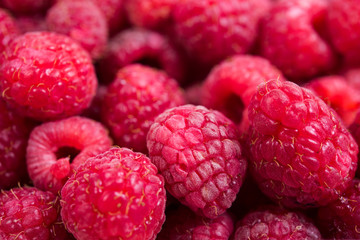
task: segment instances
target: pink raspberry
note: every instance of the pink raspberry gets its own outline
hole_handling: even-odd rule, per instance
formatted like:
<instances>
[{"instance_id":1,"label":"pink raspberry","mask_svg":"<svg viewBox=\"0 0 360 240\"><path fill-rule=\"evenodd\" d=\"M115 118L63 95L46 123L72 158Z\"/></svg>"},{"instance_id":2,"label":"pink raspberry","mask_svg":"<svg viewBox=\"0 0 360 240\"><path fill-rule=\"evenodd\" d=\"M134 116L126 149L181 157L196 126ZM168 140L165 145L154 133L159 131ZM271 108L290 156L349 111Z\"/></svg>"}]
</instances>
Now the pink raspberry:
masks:
<instances>
[{"instance_id":1,"label":"pink raspberry","mask_svg":"<svg viewBox=\"0 0 360 240\"><path fill-rule=\"evenodd\" d=\"M184 46L190 55L202 63L210 65L215 64L234 54L240 54L247 53L254 43L257 35L259 21L265 11L270 5L270 1L266 0L224 0L220 1L214 0L185 0L178 1L174 8L174 20L177 37ZM260 8L264 10L255 10Z\"/></svg>"},{"instance_id":2,"label":"pink raspberry","mask_svg":"<svg viewBox=\"0 0 360 240\"><path fill-rule=\"evenodd\" d=\"M320 208L318 212L317 221L319 225L324 237L328 239L360 239L360 228L359 230L360 222L359 216L360 214L359 204L360 198L360 179L354 179L351 185L341 197L337 200L324 207Z\"/></svg>"},{"instance_id":3,"label":"pink raspberry","mask_svg":"<svg viewBox=\"0 0 360 240\"><path fill-rule=\"evenodd\" d=\"M152 162L157 166L161 174L164 176L167 190L183 204L187 206L199 215L214 219L225 212L229 208L236 197L244 178L247 166L247 162L242 153L239 141L239 134L235 125L221 113L213 110L209 110L201 106L185 105L167 110L158 116L151 127L147 136L147 145Z\"/></svg>"},{"instance_id":4,"label":"pink raspberry","mask_svg":"<svg viewBox=\"0 0 360 240\"><path fill-rule=\"evenodd\" d=\"M13 12L17 14L31 14L42 13L46 11L51 5L54 1L55 0L2 0L4 6Z\"/></svg>"},{"instance_id":5,"label":"pink raspberry","mask_svg":"<svg viewBox=\"0 0 360 240\"><path fill-rule=\"evenodd\" d=\"M152 123L156 117L166 109L181 105L185 103L184 95L174 79L170 78L163 72L144 66L137 64L126 66L119 71L113 83L108 86L103 102L103 109L102 113L103 121L108 125L115 140L116 144L146 153L147 152L146 143L146 136Z\"/></svg>"},{"instance_id":6,"label":"pink raspberry","mask_svg":"<svg viewBox=\"0 0 360 240\"><path fill-rule=\"evenodd\" d=\"M49 192L45 192L33 187L22 187L18 188L15 188L8 191L2 191L0 194L0 239L5 240L32 240L36 239L43 240L47 239L60 240L68 240L75 239L65 229L60 216L60 198Z\"/></svg>"},{"instance_id":7,"label":"pink raspberry","mask_svg":"<svg viewBox=\"0 0 360 240\"><path fill-rule=\"evenodd\" d=\"M244 109L248 107L252 96L257 92L257 86L265 81L273 79L285 80L279 70L268 62L267 60L260 57L245 55L236 55L226 60L215 66L209 74L204 83L203 87L202 104L207 107L219 110L220 111L236 123L240 123L242 119Z\"/></svg>"},{"instance_id":8,"label":"pink raspberry","mask_svg":"<svg viewBox=\"0 0 360 240\"><path fill-rule=\"evenodd\" d=\"M65 36L54 33L46 32L30 32L18 37L11 42L0 57L0 90L5 101L14 109L22 115L31 117L38 120L51 120L68 117L79 113L90 105L90 102L95 94L97 84L97 80L91 59L87 52L71 39Z\"/></svg>"},{"instance_id":9,"label":"pink raspberry","mask_svg":"<svg viewBox=\"0 0 360 240\"><path fill-rule=\"evenodd\" d=\"M176 0L126 0L125 3L125 8L130 21L134 26L147 28L152 29L158 29L162 30L166 26L170 25L171 19L171 15L173 7L178 1Z\"/></svg>"},{"instance_id":10,"label":"pink raspberry","mask_svg":"<svg viewBox=\"0 0 360 240\"><path fill-rule=\"evenodd\" d=\"M1 98L0 103L0 174L0 189L7 189L16 186L18 182L21 182L28 178L27 174L25 156L28 137L30 131L30 127L25 120L7 109L5 103Z\"/></svg>"},{"instance_id":11,"label":"pink raspberry","mask_svg":"<svg viewBox=\"0 0 360 240\"><path fill-rule=\"evenodd\" d=\"M89 119L75 116L73 117L53 122L47 122L37 127L31 132L26 153L27 166L30 177L33 181L34 185L40 189L50 191L54 193L58 192L71 174L75 171L79 165L89 158L105 151L109 149L112 143L111 139L108 136L108 131L99 123Z\"/></svg>"},{"instance_id":12,"label":"pink raspberry","mask_svg":"<svg viewBox=\"0 0 360 240\"><path fill-rule=\"evenodd\" d=\"M61 192L61 204L62 208L61 213L62 218L68 230L79 240L94 240L101 239L105 240L122 239L139 239L146 240L155 238L165 220L165 205L166 197L163 177L157 173L157 169L146 156L140 153L135 153L128 149L124 148L113 148L108 151L89 159L77 169L76 173L71 176L64 186Z\"/></svg>"},{"instance_id":13,"label":"pink raspberry","mask_svg":"<svg viewBox=\"0 0 360 240\"><path fill-rule=\"evenodd\" d=\"M183 77L184 69L181 56L165 37L155 32L142 29L130 29L122 32L115 36L108 44L108 50L100 64L100 72L103 81L108 83L114 80L115 77L118 70L123 67L132 63L141 63L162 69L170 76L180 81Z\"/></svg>"},{"instance_id":14,"label":"pink raspberry","mask_svg":"<svg viewBox=\"0 0 360 240\"><path fill-rule=\"evenodd\" d=\"M329 108L324 102L310 91L291 82L284 82L273 80L260 85L258 90L251 100L249 107L249 115L250 125L248 141L251 155L250 163L252 174L263 192L275 201L288 207L314 207L326 204L338 198L341 193L347 188L354 176L357 165L358 146L333 109Z\"/></svg>"},{"instance_id":15,"label":"pink raspberry","mask_svg":"<svg viewBox=\"0 0 360 240\"><path fill-rule=\"evenodd\" d=\"M312 222L299 212L291 212L287 210L276 207L268 206L250 213L245 216L239 223L238 221L233 240L238 240L249 239L253 240L274 239L305 239L318 240L322 239L319 231Z\"/></svg>"},{"instance_id":16,"label":"pink raspberry","mask_svg":"<svg viewBox=\"0 0 360 240\"><path fill-rule=\"evenodd\" d=\"M48 27L45 20L45 17L41 15L32 15L28 16L24 15L26 16L17 16L15 20L16 24L18 28L22 34L29 32L42 31L47 31L48 29Z\"/></svg>"},{"instance_id":17,"label":"pink raspberry","mask_svg":"<svg viewBox=\"0 0 360 240\"><path fill-rule=\"evenodd\" d=\"M15 19L5 10L0 8L0 52L2 53L7 45L17 36L19 35L19 30L15 22Z\"/></svg>"},{"instance_id":18,"label":"pink raspberry","mask_svg":"<svg viewBox=\"0 0 360 240\"><path fill-rule=\"evenodd\" d=\"M204 217L198 216L191 211L187 208L183 206L179 206L178 209L172 210L167 211L165 223L161 231L158 235L156 239L159 240L179 239L194 240L200 239L203 240L228 240L234 229L234 225L232 217L226 212L214 219L209 219Z\"/></svg>"},{"instance_id":19,"label":"pink raspberry","mask_svg":"<svg viewBox=\"0 0 360 240\"><path fill-rule=\"evenodd\" d=\"M261 54L282 71L285 76L293 80L299 81L330 71L334 67L336 60L335 56L329 44L322 38L325 27L326 10L328 5L328 0L290 0L286 1L279 1L275 2L270 12L264 20L260 42L261 48Z\"/></svg>"},{"instance_id":20,"label":"pink raspberry","mask_svg":"<svg viewBox=\"0 0 360 240\"><path fill-rule=\"evenodd\" d=\"M356 0L334 0L329 2L329 7L327 13L327 17L326 21L330 35L332 41L337 50L344 56L349 63L353 63L360 64L359 53L360 55L360 48L359 44L360 38L360 3Z\"/></svg>"},{"instance_id":21,"label":"pink raspberry","mask_svg":"<svg viewBox=\"0 0 360 240\"><path fill-rule=\"evenodd\" d=\"M305 87L311 90L323 100L338 113L341 118L346 126L349 126L354 120L356 116L357 111L360 107L360 90L354 89L351 85L345 78L341 76L337 76L333 75L319 78L311 80Z\"/></svg>"},{"instance_id":22,"label":"pink raspberry","mask_svg":"<svg viewBox=\"0 0 360 240\"><path fill-rule=\"evenodd\" d=\"M49 30L63 34L68 36L80 43L81 46L89 52L93 59L97 59L101 57L105 49L108 37L108 32L107 23L105 17L97 5L91 1L61 1L50 8L47 13L46 20Z\"/></svg>"}]
</instances>

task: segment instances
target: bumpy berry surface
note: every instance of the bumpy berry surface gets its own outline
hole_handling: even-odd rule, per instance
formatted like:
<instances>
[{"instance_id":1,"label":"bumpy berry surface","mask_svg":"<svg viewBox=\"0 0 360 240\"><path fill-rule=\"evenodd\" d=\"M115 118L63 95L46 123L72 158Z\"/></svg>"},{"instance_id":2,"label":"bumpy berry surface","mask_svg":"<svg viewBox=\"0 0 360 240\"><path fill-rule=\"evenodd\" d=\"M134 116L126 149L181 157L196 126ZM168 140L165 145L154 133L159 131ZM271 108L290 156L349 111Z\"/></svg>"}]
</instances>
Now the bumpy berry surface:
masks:
<instances>
[{"instance_id":1,"label":"bumpy berry surface","mask_svg":"<svg viewBox=\"0 0 360 240\"><path fill-rule=\"evenodd\" d=\"M147 28L154 29L161 29L168 25L170 21L172 11L174 4L178 1L174 0L126 0L125 3L125 8L130 21L134 26Z\"/></svg>"},{"instance_id":2,"label":"bumpy berry surface","mask_svg":"<svg viewBox=\"0 0 360 240\"><path fill-rule=\"evenodd\" d=\"M83 117L76 117L45 123L37 127L31 132L27 148L26 157L28 172L35 186L41 189L50 191L54 193L58 192L71 174L75 171L78 166L89 158L110 149L112 142L108 135L108 131L99 123Z\"/></svg>"},{"instance_id":3,"label":"bumpy berry surface","mask_svg":"<svg viewBox=\"0 0 360 240\"><path fill-rule=\"evenodd\" d=\"M233 240L238 240L249 239L253 240L272 239L276 240L285 239L294 240L301 239L318 240L322 239L319 231L312 222L300 213L292 212L275 207L269 206L262 209L254 211L246 215L239 223L238 221Z\"/></svg>"},{"instance_id":4,"label":"bumpy berry surface","mask_svg":"<svg viewBox=\"0 0 360 240\"><path fill-rule=\"evenodd\" d=\"M215 64L234 54L242 54L248 52L253 44L257 33L259 20L264 12L257 10L261 4L261 9L266 9L269 5L269 1L248 0L224 0L220 1L212 0L186 0L182 1L178 1L174 8L174 20L177 37L187 50L191 56L206 64Z\"/></svg>"},{"instance_id":5,"label":"bumpy berry surface","mask_svg":"<svg viewBox=\"0 0 360 240\"><path fill-rule=\"evenodd\" d=\"M45 192L33 187L23 187L21 188L15 188L8 191L2 191L0 195L0 239L5 240L15 240L19 239L24 240L35 240L33 239L45 240L49 239L56 240L69 240L74 239L65 229L60 216L60 198L49 192Z\"/></svg>"},{"instance_id":6,"label":"bumpy berry surface","mask_svg":"<svg viewBox=\"0 0 360 240\"><path fill-rule=\"evenodd\" d=\"M129 64L138 62L162 69L170 76L177 80L181 80L183 76L183 65L182 60L179 54L176 50L165 37L155 32L142 29L130 29L121 32L112 39L109 43L107 52L104 57L104 58L100 63L100 73L103 81L108 83L114 80L116 74L119 69Z\"/></svg>"},{"instance_id":7,"label":"bumpy berry surface","mask_svg":"<svg viewBox=\"0 0 360 240\"><path fill-rule=\"evenodd\" d=\"M106 19L102 12L96 4L91 1L62 1L51 7L47 13L46 20L49 30L67 35L81 44L81 46L89 52L93 59L99 58L104 52L108 36L108 28Z\"/></svg>"},{"instance_id":8,"label":"bumpy berry surface","mask_svg":"<svg viewBox=\"0 0 360 240\"><path fill-rule=\"evenodd\" d=\"M77 114L89 106L90 102L95 94L97 83L95 72L89 54L74 41L68 37L54 33L46 32L30 32L18 37L11 42L0 57L0 88L2 95L6 102L20 114L40 120L47 120L63 118Z\"/></svg>"},{"instance_id":9,"label":"bumpy berry surface","mask_svg":"<svg viewBox=\"0 0 360 240\"><path fill-rule=\"evenodd\" d=\"M4 6L13 12L19 14L29 14L40 13L46 11L51 5L54 1L55 0L2 0Z\"/></svg>"},{"instance_id":10,"label":"bumpy berry surface","mask_svg":"<svg viewBox=\"0 0 360 240\"><path fill-rule=\"evenodd\" d=\"M220 111L235 122L238 123L242 120L243 110L248 107L252 96L256 93L258 85L266 81L273 79L285 80L279 70L268 62L266 59L259 57L247 55L236 55L224 61L212 69L205 81L203 86L202 103L205 107L216 109Z\"/></svg>"},{"instance_id":11,"label":"bumpy berry surface","mask_svg":"<svg viewBox=\"0 0 360 240\"><path fill-rule=\"evenodd\" d=\"M274 80L260 85L258 90L252 99L249 106L249 113L250 127L248 140L251 156L250 166L254 177L263 192L274 200L288 207L307 207L324 205L338 198L341 193L347 188L355 174L357 163L358 146L333 109L329 108L324 102L310 91L291 82L283 82Z\"/></svg>"},{"instance_id":12,"label":"bumpy berry surface","mask_svg":"<svg viewBox=\"0 0 360 240\"><path fill-rule=\"evenodd\" d=\"M19 35L19 30L16 24L15 23L15 19L13 19L11 15L5 10L0 8L0 52L3 52L5 48L10 42L12 40L18 35Z\"/></svg>"},{"instance_id":13,"label":"bumpy berry surface","mask_svg":"<svg viewBox=\"0 0 360 240\"><path fill-rule=\"evenodd\" d=\"M360 47L358 43L360 40L360 6L358 1L354 0L333 0L335 1L330 1L330 5L328 9L327 20L327 24L332 41L337 50L343 55L349 63L355 64L360 64L359 53L360 55Z\"/></svg>"},{"instance_id":14,"label":"bumpy berry surface","mask_svg":"<svg viewBox=\"0 0 360 240\"><path fill-rule=\"evenodd\" d=\"M30 127L26 123L25 119L21 118L11 111L8 110L3 100L0 100L0 170L0 189L5 189L16 186L18 182L21 182L27 178L25 155L28 137L30 131Z\"/></svg>"},{"instance_id":15,"label":"bumpy berry surface","mask_svg":"<svg viewBox=\"0 0 360 240\"><path fill-rule=\"evenodd\" d=\"M226 212L214 219L209 219L204 217L198 216L190 210L184 206L180 206L175 210L171 210L167 211L166 216L166 220L164 225L161 231L158 235L156 239L159 240L172 240L179 239L195 240L199 239L206 240L228 240L233 231L234 227L233 220L230 215Z\"/></svg>"},{"instance_id":16,"label":"bumpy berry surface","mask_svg":"<svg viewBox=\"0 0 360 240\"><path fill-rule=\"evenodd\" d=\"M288 1L277 1L273 6L269 13L263 22L261 37L260 41L261 49L261 54L282 71L285 76L294 80L299 81L303 78L313 77L317 75L331 70L335 64L335 56L329 44L321 36L325 30L324 29L326 14L326 9L328 4L328 0L290 0Z\"/></svg>"},{"instance_id":17,"label":"bumpy berry surface","mask_svg":"<svg viewBox=\"0 0 360 240\"><path fill-rule=\"evenodd\" d=\"M109 126L111 133L115 140L116 144L122 147L132 148L136 151L147 152L146 143L146 136L152 123L156 117L166 109L181 105L185 103L184 95L174 79L170 78L163 72L144 66L137 64L126 66L119 71L113 83L109 85L103 101L102 112L103 121Z\"/></svg>"},{"instance_id":18,"label":"bumpy berry surface","mask_svg":"<svg viewBox=\"0 0 360 240\"><path fill-rule=\"evenodd\" d=\"M354 179L351 185L341 197L337 200L324 207L319 209L317 219L319 225L324 237L327 239L360 239L360 221L359 217L360 213L359 205L360 199L360 179Z\"/></svg>"},{"instance_id":19,"label":"bumpy berry surface","mask_svg":"<svg viewBox=\"0 0 360 240\"><path fill-rule=\"evenodd\" d=\"M357 111L360 107L360 90L355 89L343 76L333 76L328 76L315 79L311 80L307 85L306 83L306 88L311 90L322 99L331 107L337 112L346 126L349 126L354 120L356 116Z\"/></svg>"},{"instance_id":20,"label":"bumpy berry surface","mask_svg":"<svg viewBox=\"0 0 360 240\"><path fill-rule=\"evenodd\" d=\"M238 192L243 181L247 166L246 160L242 155L238 132L235 125L221 113L213 110L209 110L201 106L186 105L166 110L156 118L154 123L151 127L147 137L147 145L152 162L157 166L160 172L165 178L167 190L183 204L187 206L200 215L210 218L215 218L225 212L231 205L235 199Z\"/></svg>"},{"instance_id":21,"label":"bumpy berry surface","mask_svg":"<svg viewBox=\"0 0 360 240\"><path fill-rule=\"evenodd\" d=\"M64 186L61 192L62 199L61 204L62 208L61 213L62 218L68 230L79 240L93 240L102 239L106 240L125 239L155 239L156 235L160 230L165 218L165 205L166 197L163 177L157 173L157 169L146 156L140 153L135 153L128 149L124 148L113 148L108 151L91 158L79 167L76 173L71 176Z\"/></svg>"}]
</instances>

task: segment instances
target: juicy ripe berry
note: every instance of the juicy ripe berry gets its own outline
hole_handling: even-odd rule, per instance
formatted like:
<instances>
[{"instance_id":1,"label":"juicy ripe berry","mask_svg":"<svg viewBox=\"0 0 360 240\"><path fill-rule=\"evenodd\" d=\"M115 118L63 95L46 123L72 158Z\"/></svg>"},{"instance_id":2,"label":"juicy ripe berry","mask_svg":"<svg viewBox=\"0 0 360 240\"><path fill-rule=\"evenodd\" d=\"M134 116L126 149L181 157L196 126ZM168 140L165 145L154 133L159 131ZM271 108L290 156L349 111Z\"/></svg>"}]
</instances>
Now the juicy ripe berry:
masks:
<instances>
[{"instance_id":1,"label":"juicy ripe berry","mask_svg":"<svg viewBox=\"0 0 360 240\"><path fill-rule=\"evenodd\" d=\"M112 239L154 239L156 235L160 230L165 218L164 212L166 200L163 177L157 174L157 169L144 154L135 153L128 149L122 148L113 148L108 151L90 159L80 166L77 171L68 181L64 186L61 193L62 199L61 205L62 205L61 215L68 230L73 233L78 240Z\"/></svg>"},{"instance_id":2,"label":"juicy ripe berry","mask_svg":"<svg viewBox=\"0 0 360 240\"><path fill-rule=\"evenodd\" d=\"M272 198L280 201L287 206L294 207L312 205L323 205L337 198L339 194L343 192L354 176L357 164L357 158L358 146L341 122L334 111L327 106L324 102L307 90L302 88L291 82L270 81L259 86L259 90L252 100L249 107L249 119L251 124L249 141L252 158L251 165L253 174L263 191Z\"/></svg>"},{"instance_id":3,"label":"juicy ripe berry","mask_svg":"<svg viewBox=\"0 0 360 240\"><path fill-rule=\"evenodd\" d=\"M189 105L179 107L167 110L156 119L148 134L147 140L147 144L151 160L158 168L160 172L165 178L167 190L182 203L188 206L199 215L203 215L209 218L214 218L223 213L234 201L242 183L247 164L241 153L241 148L238 141L239 137L236 127L232 122L219 112L215 111L211 111L203 107L197 107Z\"/></svg>"}]
</instances>

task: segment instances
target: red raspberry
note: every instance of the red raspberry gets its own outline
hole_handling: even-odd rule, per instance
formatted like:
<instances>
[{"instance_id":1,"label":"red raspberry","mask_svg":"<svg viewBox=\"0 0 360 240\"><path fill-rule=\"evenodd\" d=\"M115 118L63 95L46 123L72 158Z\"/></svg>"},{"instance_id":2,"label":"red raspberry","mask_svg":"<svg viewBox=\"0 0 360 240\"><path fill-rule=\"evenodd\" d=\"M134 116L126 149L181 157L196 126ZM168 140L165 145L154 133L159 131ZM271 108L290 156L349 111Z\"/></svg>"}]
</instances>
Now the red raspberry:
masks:
<instances>
[{"instance_id":1,"label":"red raspberry","mask_svg":"<svg viewBox=\"0 0 360 240\"><path fill-rule=\"evenodd\" d=\"M197 240L199 239L204 240L228 240L233 231L234 226L233 220L230 215L226 212L214 219L209 219L204 217L198 216L184 206L180 206L178 209L171 211L167 211L166 215L166 219L165 223L156 239L159 240L172 240L176 239Z\"/></svg>"},{"instance_id":2,"label":"red raspberry","mask_svg":"<svg viewBox=\"0 0 360 240\"><path fill-rule=\"evenodd\" d=\"M209 110L201 106L186 105L166 110L156 118L154 123L151 127L147 136L147 145L152 162L157 166L161 174L164 176L167 190L183 204L187 206L199 215L214 219L226 211L235 199L242 183L247 167L247 163L241 152L241 147L239 141L239 134L235 125L220 112Z\"/></svg>"},{"instance_id":3,"label":"red raspberry","mask_svg":"<svg viewBox=\"0 0 360 240\"><path fill-rule=\"evenodd\" d=\"M104 82L109 82L113 81L119 69L129 64L138 62L165 70L168 75L178 80L182 80L183 76L183 64L180 55L165 37L155 32L141 29L129 29L118 34L109 42L107 53L104 58L100 63L100 73Z\"/></svg>"},{"instance_id":4,"label":"red raspberry","mask_svg":"<svg viewBox=\"0 0 360 240\"><path fill-rule=\"evenodd\" d=\"M192 57L205 64L215 64L234 54L242 54L248 52L254 43L257 33L258 23L262 14L266 11L254 10L261 6L261 9L267 9L271 3L267 0L224 0L220 1L216 0L184 0L178 2L174 7L174 17L176 33L179 40L184 46Z\"/></svg>"},{"instance_id":5,"label":"red raspberry","mask_svg":"<svg viewBox=\"0 0 360 240\"><path fill-rule=\"evenodd\" d=\"M61 215L68 230L73 233L78 240L117 239L155 239L156 235L160 230L165 218L165 205L166 197L163 177L157 173L157 169L146 156L140 153L135 153L128 149L124 148L113 148L108 151L89 159L77 169L76 173L71 176L64 186L61 192L62 199L61 204L62 208Z\"/></svg>"},{"instance_id":6,"label":"red raspberry","mask_svg":"<svg viewBox=\"0 0 360 240\"><path fill-rule=\"evenodd\" d=\"M346 79L350 84L350 85L358 91L360 91L360 68L354 68L346 71L344 75Z\"/></svg>"},{"instance_id":7,"label":"red raspberry","mask_svg":"<svg viewBox=\"0 0 360 240\"><path fill-rule=\"evenodd\" d=\"M0 239L5 240L32 240L36 239L43 240L47 239L60 240L67 240L74 239L65 229L60 216L60 204L59 198L50 192L44 192L32 187L24 187L22 188L15 188L8 191L2 191L0 194Z\"/></svg>"},{"instance_id":8,"label":"red raspberry","mask_svg":"<svg viewBox=\"0 0 360 240\"><path fill-rule=\"evenodd\" d=\"M345 125L348 126L354 121L357 111L360 107L360 89L358 90L354 89L349 82L348 83L344 77L333 75L335 76L328 76L314 79L304 86L311 90L322 99L339 114Z\"/></svg>"},{"instance_id":9,"label":"red raspberry","mask_svg":"<svg viewBox=\"0 0 360 240\"><path fill-rule=\"evenodd\" d=\"M283 82L274 80L260 85L258 90L251 100L249 107L249 114L250 126L248 139L251 156L250 164L253 176L263 192L274 200L288 207L306 207L324 205L338 198L350 183L354 176L357 165L357 159L358 147L355 141L339 119L336 113L310 91L291 82Z\"/></svg>"},{"instance_id":10,"label":"red raspberry","mask_svg":"<svg viewBox=\"0 0 360 240\"><path fill-rule=\"evenodd\" d=\"M318 212L317 221L323 234L326 239L360 239L360 218L359 220L360 212L359 206L360 196L360 179L354 179L351 185L341 197L337 200L324 207L320 208Z\"/></svg>"},{"instance_id":11,"label":"red raspberry","mask_svg":"<svg viewBox=\"0 0 360 240\"><path fill-rule=\"evenodd\" d=\"M258 57L247 55L236 55L222 62L214 67L206 79L203 88L202 102L204 106L215 109L220 111L236 123L240 123L243 115L243 110L247 108L250 102L251 98L256 92L257 86L265 81L273 79L285 80L282 75L282 73L265 59Z\"/></svg>"},{"instance_id":12,"label":"red raspberry","mask_svg":"<svg viewBox=\"0 0 360 240\"><path fill-rule=\"evenodd\" d=\"M90 57L87 52L71 39L65 36L54 33L46 32L31 32L20 36L12 41L0 57L0 88L3 97L9 105L23 115L31 117L40 120L50 120L68 117L79 113L84 109L88 107L95 93L97 85L97 81L93 65Z\"/></svg>"},{"instance_id":13,"label":"red raspberry","mask_svg":"<svg viewBox=\"0 0 360 240\"><path fill-rule=\"evenodd\" d=\"M31 32L40 31L47 31L48 29L48 27L45 20L45 17L41 15L32 15L30 16L20 16L16 17L15 22L21 33Z\"/></svg>"},{"instance_id":14,"label":"red raspberry","mask_svg":"<svg viewBox=\"0 0 360 240\"><path fill-rule=\"evenodd\" d=\"M328 0L290 0L286 1L279 1L275 2L268 16L264 19L264 23L262 27L261 41L261 53L283 72L285 76L294 80L299 81L305 78L312 77L330 70L334 67L336 59L332 50L328 43L322 39L321 35L317 31L322 32L325 27L326 9L328 5Z\"/></svg>"},{"instance_id":15,"label":"red raspberry","mask_svg":"<svg viewBox=\"0 0 360 240\"><path fill-rule=\"evenodd\" d=\"M171 15L173 6L176 4L177 0L126 0L125 3L125 8L130 21L134 26L147 28L152 29L162 29L170 24Z\"/></svg>"},{"instance_id":16,"label":"red raspberry","mask_svg":"<svg viewBox=\"0 0 360 240\"><path fill-rule=\"evenodd\" d=\"M101 57L106 46L108 35L108 30L105 17L96 4L90 1L61 1L50 8L47 13L46 20L49 30L63 34L68 36L80 43L81 46L89 52L93 59L97 59Z\"/></svg>"},{"instance_id":17,"label":"red raspberry","mask_svg":"<svg viewBox=\"0 0 360 240\"><path fill-rule=\"evenodd\" d=\"M111 140L108 136L108 131L99 123L92 120L77 116L57 121L45 123L37 127L31 132L26 153L27 165L29 174L35 186L43 190L47 190L56 193L58 192L71 174L76 170L78 166L90 157L94 156L109 149L111 145Z\"/></svg>"},{"instance_id":18,"label":"red raspberry","mask_svg":"<svg viewBox=\"0 0 360 240\"><path fill-rule=\"evenodd\" d=\"M13 12L17 14L31 14L40 13L44 12L50 7L54 0L2 0L4 6Z\"/></svg>"},{"instance_id":19,"label":"red raspberry","mask_svg":"<svg viewBox=\"0 0 360 240\"><path fill-rule=\"evenodd\" d=\"M27 178L27 175L25 157L26 147L29 133L31 128L26 124L25 120L7 109L5 104L1 98L0 103L0 173L0 189L5 189L10 188L16 186L18 182L21 182Z\"/></svg>"},{"instance_id":20,"label":"red raspberry","mask_svg":"<svg viewBox=\"0 0 360 240\"><path fill-rule=\"evenodd\" d=\"M182 92L174 79L172 79L163 72L137 64L125 66L119 71L116 78L111 85L108 86L107 91L104 97L102 114L103 120L109 127L116 143L121 146L132 148L136 151L147 152L146 143L146 136L151 125L156 117L166 109L184 104L185 100Z\"/></svg>"},{"instance_id":21,"label":"red raspberry","mask_svg":"<svg viewBox=\"0 0 360 240\"><path fill-rule=\"evenodd\" d=\"M0 8L0 52L2 53L7 45L18 35L19 35L19 30L15 23L15 21L9 13L5 10Z\"/></svg>"},{"instance_id":22,"label":"red raspberry","mask_svg":"<svg viewBox=\"0 0 360 240\"><path fill-rule=\"evenodd\" d=\"M330 2L327 15L327 24L331 39L334 45L339 52L345 56L346 60L350 63L355 63L360 64L359 53L360 55L360 48L359 44L360 38L360 3L356 0L334 0Z\"/></svg>"},{"instance_id":23,"label":"red raspberry","mask_svg":"<svg viewBox=\"0 0 360 240\"><path fill-rule=\"evenodd\" d=\"M300 213L296 212L292 212L276 207L270 206L247 214L242 220L237 223L237 227L234 236L234 240L238 240L249 239L253 240L274 239L312 239L310 240L322 239L319 231L310 220Z\"/></svg>"}]
</instances>

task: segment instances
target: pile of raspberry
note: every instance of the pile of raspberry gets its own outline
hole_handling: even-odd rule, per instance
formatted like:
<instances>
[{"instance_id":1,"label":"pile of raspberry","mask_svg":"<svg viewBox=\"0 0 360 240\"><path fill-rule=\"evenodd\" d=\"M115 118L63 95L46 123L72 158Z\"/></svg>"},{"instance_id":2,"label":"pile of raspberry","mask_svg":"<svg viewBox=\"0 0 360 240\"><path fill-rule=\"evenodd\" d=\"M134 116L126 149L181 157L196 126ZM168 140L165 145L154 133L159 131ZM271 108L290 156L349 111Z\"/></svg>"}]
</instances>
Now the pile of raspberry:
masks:
<instances>
[{"instance_id":1,"label":"pile of raspberry","mask_svg":"<svg viewBox=\"0 0 360 240\"><path fill-rule=\"evenodd\" d=\"M0 0L0 240L162 240L211 240L360 239L360 170L358 164L360 137L360 3L355 0L7 0Z\"/></svg>"}]
</instances>

